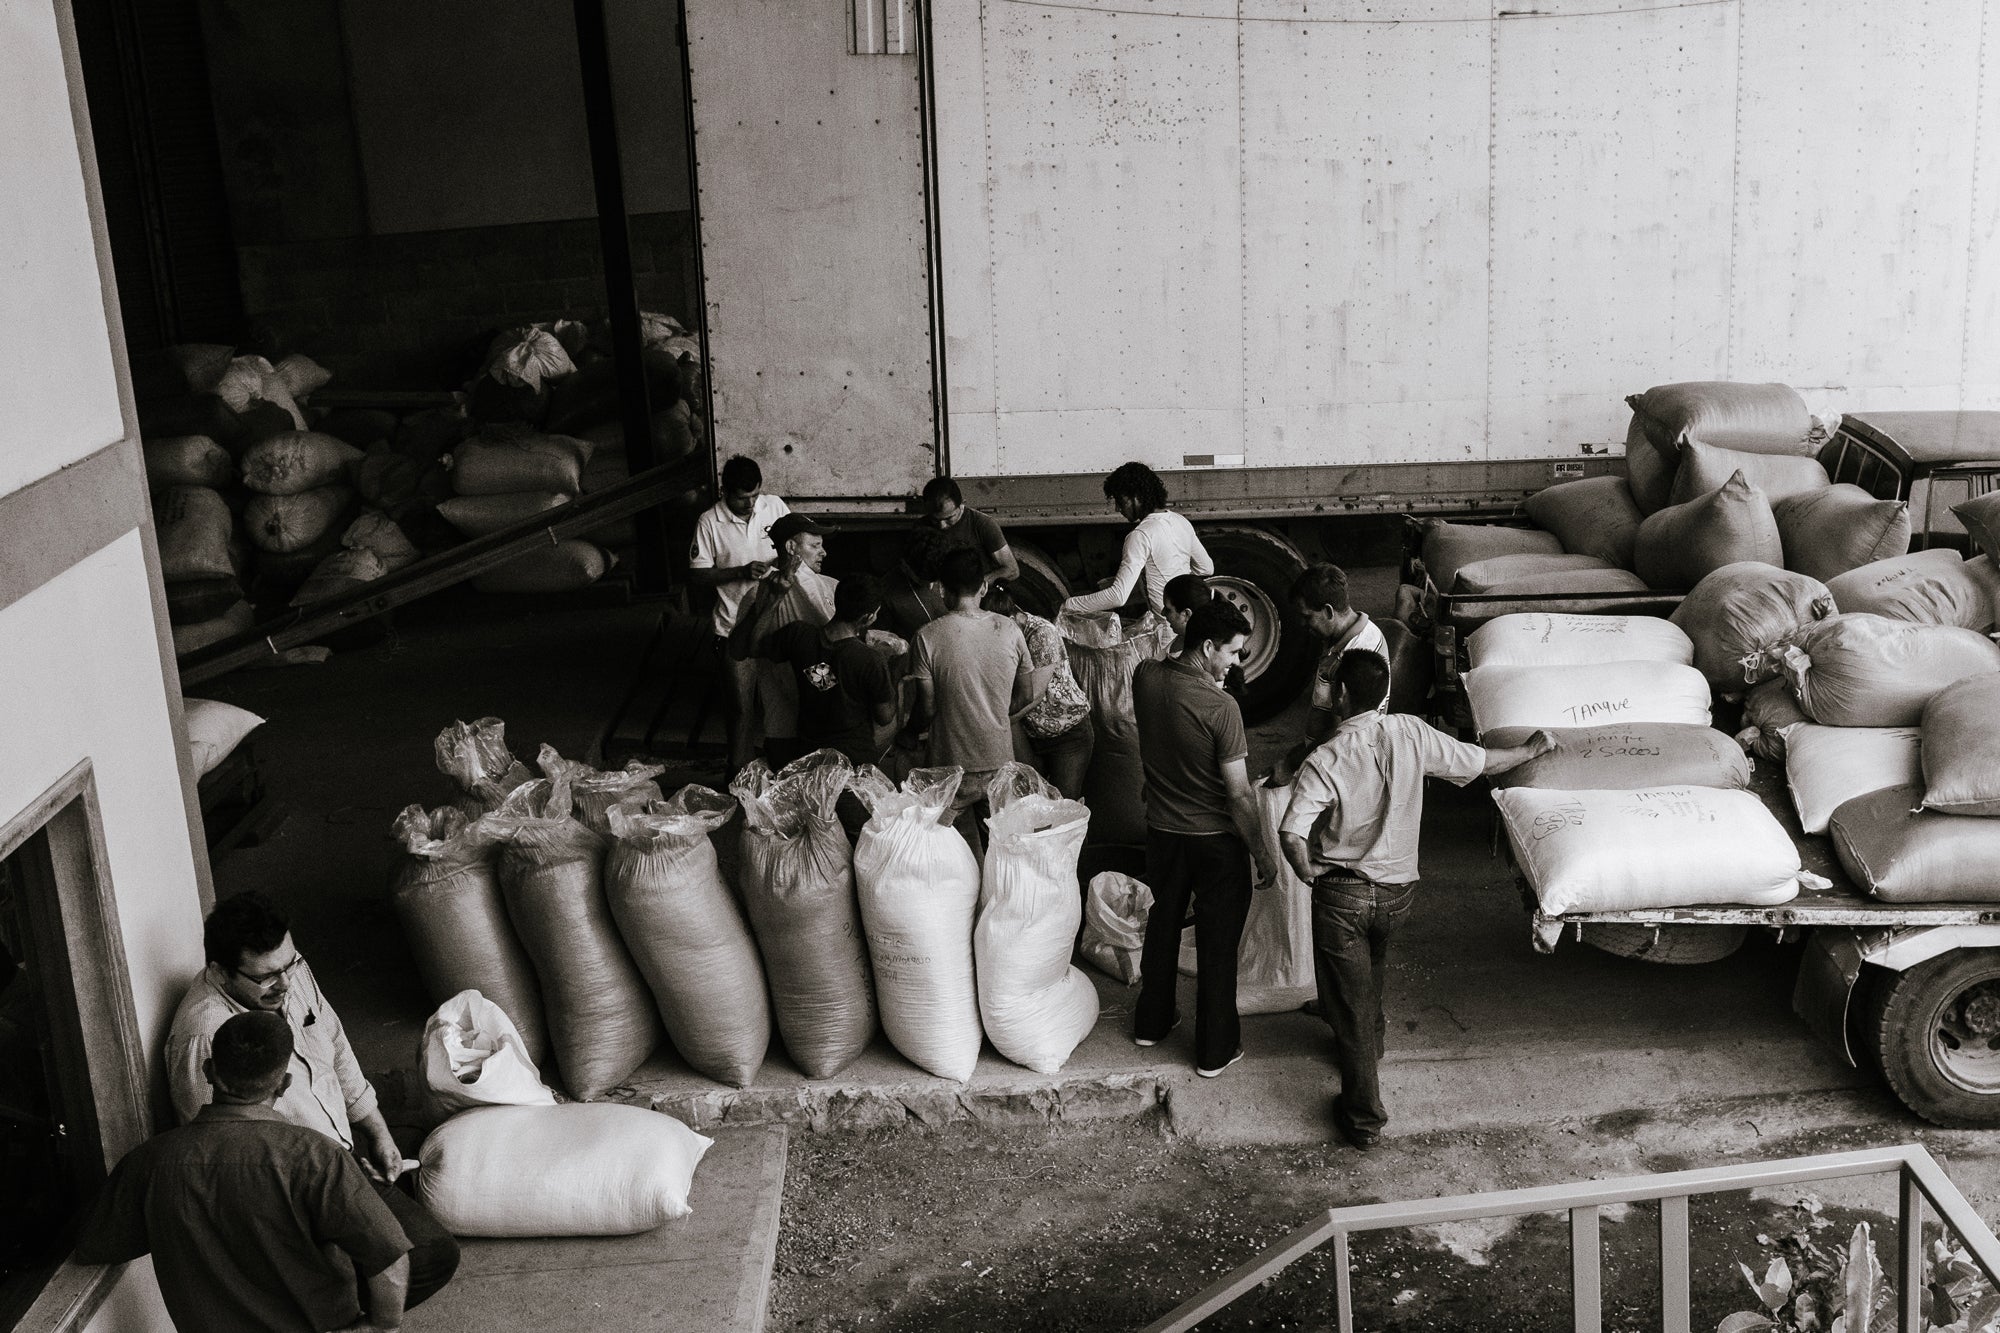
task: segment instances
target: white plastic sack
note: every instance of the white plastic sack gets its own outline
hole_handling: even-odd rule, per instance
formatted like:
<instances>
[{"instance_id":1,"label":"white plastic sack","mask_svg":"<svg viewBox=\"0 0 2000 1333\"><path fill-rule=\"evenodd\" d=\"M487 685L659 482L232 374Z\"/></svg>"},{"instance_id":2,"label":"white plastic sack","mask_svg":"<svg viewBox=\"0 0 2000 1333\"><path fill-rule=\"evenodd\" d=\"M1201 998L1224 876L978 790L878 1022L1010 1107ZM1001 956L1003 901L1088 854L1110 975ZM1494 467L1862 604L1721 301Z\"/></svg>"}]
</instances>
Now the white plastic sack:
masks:
<instances>
[{"instance_id":1,"label":"white plastic sack","mask_svg":"<svg viewBox=\"0 0 2000 1333\"><path fill-rule=\"evenodd\" d=\"M1129 986L1139 983L1145 926L1153 901L1149 885L1122 873L1107 871L1095 875L1088 885L1083 909L1084 921L1080 949L1085 961Z\"/></svg>"},{"instance_id":2,"label":"white plastic sack","mask_svg":"<svg viewBox=\"0 0 2000 1333\"><path fill-rule=\"evenodd\" d=\"M979 1011L986 1033L1002 1056L1039 1073L1057 1072L1096 1023L1099 1005L1093 984L1070 960L1083 911L1075 873L1091 813L1081 802L1069 800L1026 765L1011 762L996 772L988 787L991 816L973 941Z\"/></svg>"},{"instance_id":3,"label":"white plastic sack","mask_svg":"<svg viewBox=\"0 0 2000 1333\"><path fill-rule=\"evenodd\" d=\"M1838 727L1806 723L1787 733L1785 763L1790 792L1804 832L1814 834L1825 832L1835 811L1846 801L1882 789L1921 781L1920 732L1916 727Z\"/></svg>"},{"instance_id":4,"label":"white plastic sack","mask_svg":"<svg viewBox=\"0 0 2000 1333\"><path fill-rule=\"evenodd\" d=\"M517 760L506 745L504 720L487 716L471 723L455 722L443 729L434 741L434 758L439 771L454 782L462 793L460 808L473 819L498 807L507 795L534 779L533 773Z\"/></svg>"},{"instance_id":5,"label":"white plastic sack","mask_svg":"<svg viewBox=\"0 0 2000 1333\"><path fill-rule=\"evenodd\" d=\"M1518 863L1547 915L1591 911L1617 911L1717 903L1775 905L1797 896L1802 872L1797 847L1758 797L1744 791L1697 787L1665 787L1631 791L1553 791L1517 787L1494 791Z\"/></svg>"},{"instance_id":6,"label":"white plastic sack","mask_svg":"<svg viewBox=\"0 0 2000 1333\"><path fill-rule=\"evenodd\" d=\"M582 762L565 759L551 745L544 743L537 751L537 765L548 779L564 778L569 785L576 817L594 832L608 836L613 833L607 815L614 804L642 805L664 799L656 780L665 770L664 765L652 765L635 758L619 770L600 770ZM711 793L727 805L731 804L718 793Z\"/></svg>"},{"instance_id":7,"label":"white plastic sack","mask_svg":"<svg viewBox=\"0 0 2000 1333\"><path fill-rule=\"evenodd\" d=\"M883 1027L894 1046L915 1064L943 1078L966 1082L974 1071L982 1038L971 940L980 887L980 871L969 844L945 818L964 773L954 766L913 770L900 789L892 789L880 772L864 767L852 787L872 811L854 849L854 872L861 915L873 964Z\"/></svg>"},{"instance_id":8,"label":"white plastic sack","mask_svg":"<svg viewBox=\"0 0 2000 1333\"><path fill-rule=\"evenodd\" d=\"M1692 665L1695 648L1687 633L1667 619L1651 616L1518 613L1498 617L1478 628L1466 639L1470 666L1567 666L1629 661L1651 661Z\"/></svg>"},{"instance_id":9,"label":"white plastic sack","mask_svg":"<svg viewBox=\"0 0 2000 1333\"><path fill-rule=\"evenodd\" d=\"M475 989L468 989L443 1002L426 1023L422 1038L422 1068L427 1090L436 1106L449 1114L482 1106L554 1106L555 1095L543 1082L521 1036L505 1012Z\"/></svg>"},{"instance_id":10,"label":"white plastic sack","mask_svg":"<svg viewBox=\"0 0 2000 1333\"><path fill-rule=\"evenodd\" d=\"M712 1142L668 1114L614 1103L592 1105L574 1103L547 1107L488 1107L461 1113L430 1134L419 1152L418 1198L448 1231L458 1236L514 1238L624 1235L647 1231L690 1213L689 1193L696 1167Z\"/></svg>"},{"instance_id":11,"label":"white plastic sack","mask_svg":"<svg viewBox=\"0 0 2000 1333\"><path fill-rule=\"evenodd\" d=\"M1645 722L1682 723L1707 727L1710 723L1710 686L1700 671L1689 666L1671 662L1624 661L1572 666L1490 666L1467 671L1462 678L1475 725L1482 734L1502 727L1559 728Z\"/></svg>"},{"instance_id":12,"label":"white plastic sack","mask_svg":"<svg viewBox=\"0 0 2000 1333\"><path fill-rule=\"evenodd\" d=\"M1293 793L1290 786L1273 787L1259 782L1257 788L1260 830L1268 852L1279 868L1278 883L1252 895L1238 954L1237 1010L1240 1016L1296 1011L1317 993L1313 949L1310 886L1296 877L1278 845L1277 831ZM1184 976L1199 976L1195 927L1184 929L1177 969Z\"/></svg>"}]
</instances>

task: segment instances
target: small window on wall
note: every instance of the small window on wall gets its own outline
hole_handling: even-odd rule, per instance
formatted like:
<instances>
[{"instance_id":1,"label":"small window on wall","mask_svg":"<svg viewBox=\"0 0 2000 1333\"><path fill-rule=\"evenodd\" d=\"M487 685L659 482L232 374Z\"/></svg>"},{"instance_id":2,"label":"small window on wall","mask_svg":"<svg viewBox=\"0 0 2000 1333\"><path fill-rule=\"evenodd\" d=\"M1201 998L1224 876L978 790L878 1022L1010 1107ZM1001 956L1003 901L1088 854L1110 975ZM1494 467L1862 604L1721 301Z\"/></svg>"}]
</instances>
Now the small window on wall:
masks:
<instances>
[{"instance_id":1,"label":"small window on wall","mask_svg":"<svg viewBox=\"0 0 2000 1333\"><path fill-rule=\"evenodd\" d=\"M84 762L19 815L0 819L0 1202L0 1331L80 1329L107 1290L106 1272L68 1261L79 1222L114 1161L151 1132L144 1066L90 767Z\"/></svg>"}]
</instances>

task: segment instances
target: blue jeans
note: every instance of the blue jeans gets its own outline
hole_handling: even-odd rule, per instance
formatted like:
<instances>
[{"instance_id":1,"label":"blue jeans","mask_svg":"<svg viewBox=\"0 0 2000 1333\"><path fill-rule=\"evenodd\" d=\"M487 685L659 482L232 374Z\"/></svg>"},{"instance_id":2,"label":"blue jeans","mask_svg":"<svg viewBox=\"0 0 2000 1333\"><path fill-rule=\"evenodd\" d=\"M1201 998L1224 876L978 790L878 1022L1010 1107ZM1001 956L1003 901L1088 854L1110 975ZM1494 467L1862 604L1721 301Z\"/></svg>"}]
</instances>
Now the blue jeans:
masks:
<instances>
[{"instance_id":1,"label":"blue jeans","mask_svg":"<svg viewBox=\"0 0 2000 1333\"><path fill-rule=\"evenodd\" d=\"M1408 919L1416 884L1382 886L1329 873L1314 883L1312 913L1316 983L1322 1012L1334 1034L1336 1063L1340 1076L1339 1113L1350 1128L1365 1134L1379 1133L1388 1118L1380 1096L1378 1070L1387 1033L1382 1002L1389 942Z\"/></svg>"}]
</instances>

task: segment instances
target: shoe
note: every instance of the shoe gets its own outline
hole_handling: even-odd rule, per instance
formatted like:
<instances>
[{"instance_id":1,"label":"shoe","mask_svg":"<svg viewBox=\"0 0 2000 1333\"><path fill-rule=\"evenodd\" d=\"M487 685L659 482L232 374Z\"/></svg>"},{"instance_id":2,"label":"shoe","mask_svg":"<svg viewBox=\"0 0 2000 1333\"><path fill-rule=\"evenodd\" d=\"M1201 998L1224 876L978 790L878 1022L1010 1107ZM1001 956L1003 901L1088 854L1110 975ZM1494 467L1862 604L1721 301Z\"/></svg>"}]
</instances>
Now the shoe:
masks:
<instances>
[{"instance_id":1,"label":"shoe","mask_svg":"<svg viewBox=\"0 0 2000 1333\"><path fill-rule=\"evenodd\" d=\"M1352 1124L1338 1096L1332 1102L1331 1117L1341 1138L1357 1150L1365 1152L1371 1149L1380 1138L1379 1131L1363 1130Z\"/></svg>"},{"instance_id":2,"label":"shoe","mask_svg":"<svg viewBox=\"0 0 2000 1333\"><path fill-rule=\"evenodd\" d=\"M1221 1065L1212 1069L1197 1067L1196 1073L1200 1076L1206 1078L1214 1078L1219 1076L1235 1063L1242 1060L1244 1053L1240 1047Z\"/></svg>"},{"instance_id":3,"label":"shoe","mask_svg":"<svg viewBox=\"0 0 2000 1333\"><path fill-rule=\"evenodd\" d=\"M1134 1035L1132 1039L1134 1045L1143 1048L1150 1048L1158 1045L1176 1030L1180 1027L1181 1020L1177 1017L1166 1031L1158 1037L1147 1038Z\"/></svg>"}]
</instances>

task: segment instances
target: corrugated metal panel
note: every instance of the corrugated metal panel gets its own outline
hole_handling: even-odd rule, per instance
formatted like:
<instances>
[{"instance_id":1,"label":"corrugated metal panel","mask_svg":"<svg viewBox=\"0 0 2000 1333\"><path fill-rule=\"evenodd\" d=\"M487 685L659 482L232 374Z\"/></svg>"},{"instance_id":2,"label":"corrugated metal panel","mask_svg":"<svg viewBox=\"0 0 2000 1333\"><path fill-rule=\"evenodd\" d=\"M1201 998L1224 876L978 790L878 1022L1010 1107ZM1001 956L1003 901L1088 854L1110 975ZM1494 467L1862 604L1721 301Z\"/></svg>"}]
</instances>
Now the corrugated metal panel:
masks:
<instances>
[{"instance_id":1,"label":"corrugated metal panel","mask_svg":"<svg viewBox=\"0 0 2000 1333\"><path fill-rule=\"evenodd\" d=\"M935 447L926 200L917 60L854 55L850 0L687 0L701 233L718 457L742 453L759 460L769 488L782 494L844 496L912 493L934 473Z\"/></svg>"}]
</instances>

